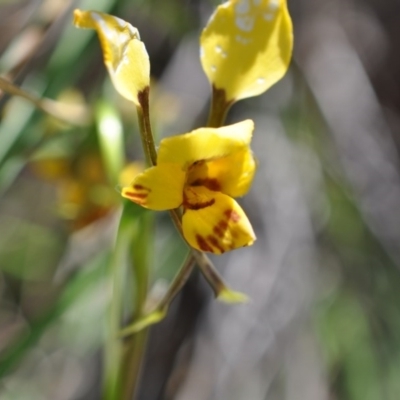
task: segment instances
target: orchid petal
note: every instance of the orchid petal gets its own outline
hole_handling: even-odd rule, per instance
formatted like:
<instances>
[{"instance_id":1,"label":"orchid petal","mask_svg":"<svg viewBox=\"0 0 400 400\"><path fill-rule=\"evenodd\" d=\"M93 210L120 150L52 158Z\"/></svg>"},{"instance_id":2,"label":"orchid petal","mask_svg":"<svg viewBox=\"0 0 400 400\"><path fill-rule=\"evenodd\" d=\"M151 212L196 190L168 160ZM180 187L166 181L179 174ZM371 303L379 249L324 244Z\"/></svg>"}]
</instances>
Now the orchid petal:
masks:
<instances>
[{"instance_id":1,"label":"orchid petal","mask_svg":"<svg viewBox=\"0 0 400 400\"><path fill-rule=\"evenodd\" d=\"M74 23L76 27L94 29L97 31L103 52L104 61L116 90L124 97L138 105L140 104L139 94L149 87L150 79L150 64L148 54L144 45L140 40L138 30L128 23L121 19L110 15L95 11L83 11L78 9L74 11Z\"/></svg>"},{"instance_id":2,"label":"orchid petal","mask_svg":"<svg viewBox=\"0 0 400 400\"><path fill-rule=\"evenodd\" d=\"M185 238L191 246L199 250L217 254L221 254L227 251L253 244L256 238L250 223L246 215L240 206L233 198L221 193L211 191L204 187L192 187L185 190L185 198L184 203L185 211L182 220L183 233Z\"/></svg>"},{"instance_id":3,"label":"orchid petal","mask_svg":"<svg viewBox=\"0 0 400 400\"><path fill-rule=\"evenodd\" d=\"M233 101L261 94L283 77L287 70L291 59L293 44L292 24L287 7L286 0L231 0L220 5L213 14L208 24L203 30L200 41L200 57L203 68L211 84L217 89L224 90L227 103Z\"/></svg>"},{"instance_id":4,"label":"orchid petal","mask_svg":"<svg viewBox=\"0 0 400 400\"><path fill-rule=\"evenodd\" d=\"M183 189L185 178L185 174L178 164L164 164L146 169L144 172L136 176L130 186L122 188L122 196L146 208L154 210L167 210L177 208L182 204L183 196Z\"/></svg>"},{"instance_id":5,"label":"orchid petal","mask_svg":"<svg viewBox=\"0 0 400 400\"><path fill-rule=\"evenodd\" d=\"M188 169L190 165L198 161L205 160L209 160L227 156L241 150L249 145L251 140L254 124L252 120L246 120L241 122L219 128L203 128L197 129L189 133L166 138L161 141L157 159L160 164L165 162L170 163L172 162L180 164L184 169Z\"/></svg>"}]
</instances>

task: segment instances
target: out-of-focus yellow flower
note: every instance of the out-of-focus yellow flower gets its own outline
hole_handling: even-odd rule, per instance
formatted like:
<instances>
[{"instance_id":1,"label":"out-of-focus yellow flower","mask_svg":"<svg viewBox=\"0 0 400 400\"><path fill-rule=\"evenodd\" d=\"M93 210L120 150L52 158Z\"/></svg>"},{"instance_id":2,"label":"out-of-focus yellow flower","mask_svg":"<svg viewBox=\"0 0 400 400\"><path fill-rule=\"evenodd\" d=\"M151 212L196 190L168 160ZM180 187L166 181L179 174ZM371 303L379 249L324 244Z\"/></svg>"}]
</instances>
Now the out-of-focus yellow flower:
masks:
<instances>
[{"instance_id":1,"label":"out-of-focus yellow flower","mask_svg":"<svg viewBox=\"0 0 400 400\"><path fill-rule=\"evenodd\" d=\"M138 30L123 20L114 16L95 11L83 11L78 9L74 11L74 25L80 28L88 28L96 30L103 50L104 62L109 72L110 76L117 91L124 97L138 105L140 104L139 95L148 88L150 83L150 64L148 54L144 45L140 38Z\"/></svg>"},{"instance_id":2,"label":"out-of-focus yellow flower","mask_svg":"<svg viewBox=\"0 0 400 400\"><path fill-rule=\"evenodd\" d=\"M60 216L67 221L69 226L73 231L78 230L98 220L117 208L120 204L120 198L114 189L108 184L106 174L104 170L101 158L97 151L84 152L79 154L72 159L65 157L59 157L41 158L35 159L30 162L30 166L33 172L39 177L53 183L57 188L57 210ZM136 172L140 172L140 167L136 167Z\"/></svg>"},{"instance_id":3,"label":"out-of-focus yellow flower","mask_svg":"<svg viewBox=\"0 0 400 400\"><path fill-rule=\"evenodd\" d=\"M291 58L293 43L292 25L285 0L231 0L220 5L216 10L202 33L200 41L200 57L203 68L211 84L217 89L225 91L225 98L227 103L261 94L283 77L287 70Z\"/></svg>"},{"instance_id":4,"label":"out-of-focus yellow flower","mask_svg":"<svg viewBox=\"0 0 400 400\"><path fill-rule=\"evenodd\" d=\"M185 134L163 139L160 144L157 160L157 166L152 167L137 175L130 186L122 189L122 196L144 207L154 210L168 210L183 206L182 228L184 236L190 245L199 250L220 254L239 247L251 245L255 239L255 235L248 219L241 207L233 198L244 195L250 187L255 171L255 162L249 146L254 128L253 121L248 120L220 128L201 128Z\"/></svg>"}]
</instances>

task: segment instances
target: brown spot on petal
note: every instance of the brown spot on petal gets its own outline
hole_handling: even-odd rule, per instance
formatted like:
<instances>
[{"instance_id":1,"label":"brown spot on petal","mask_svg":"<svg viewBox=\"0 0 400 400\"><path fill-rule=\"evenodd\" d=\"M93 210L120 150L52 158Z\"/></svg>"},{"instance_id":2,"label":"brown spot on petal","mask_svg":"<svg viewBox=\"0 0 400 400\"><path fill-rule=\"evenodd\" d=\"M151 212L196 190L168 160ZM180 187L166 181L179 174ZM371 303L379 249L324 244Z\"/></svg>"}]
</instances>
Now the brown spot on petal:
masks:
<instances>
[{"instance_id":1,"label":"brown spot on petal","mask_svg":"<svg viewBox=\"0 0 400 400\"><path fill-rule=\"evenodd\" d=\"M224 231L218 226L214 226L213 228L213 232L220 238L222 238L224 235Z\"/></svg>"},{"instance_id":2,"label":"brown spot on petal","mask_svg":"<svg viewBox=\"0 0 400 400\"><path fill-rule=\"evenodd\" d=\"M220 243L217 238L211 235L210 234L207 238L207 239L211 244L213 246L219 250L221 254L225 252L224 248L221 247Z\"/></svg>"},{"instance_id":3,"label":"brown spot on petal","mask_svg":"<svg viewBox=\"0 0 400 400\"><path fill-rule=\"evenodd\" d=\"M196 240L199 247L202 251L214 252L212 248L202 236L197 234L196 236Z\"/></svg>"},{"instance_id":4,"label":"brown spot on petal","mask_svg":"<svg viewBox=\"0 0 400 400\"><path fill-rule=\"evenodd\" d=\"M218 228L225 232L228 228L228 223L226 221L222 220L220 222L219 220L218 227Z\"/></svg>"},{"instance_id":5,"label":"brown spot on petal","mask_svg":"<svg viewBox=\"0 0 400 400\"><path fill-rule=\"evenodd\" d=\"M221 190L221 186L218 180L216 179L207 179L203 186L205 186L209 189L213 191L219 191Z\"/></svg>"},{"instance_id":6,"label":"brown spot on petal","mask_svg":"<svg viewBox=\"0 0 400 400\"><path fill-rule=\"evenodd\" d=\"M205 161L203 160L198 160L194 162L193 163L190 167L195 166L201 165L205 163Z\"/></svg>"},{"instance_id":7,"label":"brown spot on petal","mask_svg":"<svg viewBox=\"0 0 400 400\"><path fill-rule=\"evenodd\" d=\"M144 186L139 184L135 184L134 186L133 184L133 188L137 190L144 190L150 192L150 189L145 187Z\"/></svg>"},{"instance_id":8,"label":"brown spot on petal","mask_svg":"<svg viewBox=\"0 0 400 400\"><path fill-rule=\"evenodd\" d=\"M203 186L213 191L219 191L221 190L221 186L218 180L214 178L208 178L200 179L200 178L191 183L191 186Z\"/></svg>"},{"instance_id":9,"label":"brown spot on petal","mask_svg":"<svg viewBox=\"0 0 400 400\"><path fill-rule=\"evenodd\" d=\"M184 208L193 210L197 210L205 208L210 206L214 204L215 203L215 199L212 199L206 202L191 203L187 202L184 198L183 206Z\"/></svg>"},{"instance_id":10,"label":"brown spot on petal","mask_svg":"<svg viewBox=\"0 0 400 400\"><path fill-rule=\"evenodd\" d=\"M227 218L229 220L231 220L236 223L240 220L240 215L238 213L231 209L229 209L225 211L224 214Z\"/></svg>"}]
</instances>

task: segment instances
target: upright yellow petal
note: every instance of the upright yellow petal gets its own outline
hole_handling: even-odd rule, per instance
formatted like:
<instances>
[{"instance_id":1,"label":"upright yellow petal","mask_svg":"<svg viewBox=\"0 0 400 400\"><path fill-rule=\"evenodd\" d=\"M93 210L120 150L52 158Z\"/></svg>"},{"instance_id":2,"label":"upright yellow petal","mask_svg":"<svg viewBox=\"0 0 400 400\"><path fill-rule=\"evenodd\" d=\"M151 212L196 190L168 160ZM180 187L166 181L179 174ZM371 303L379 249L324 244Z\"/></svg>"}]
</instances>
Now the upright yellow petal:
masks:
<instances>
[{"instance_id":1,"label":"upright yellow petal","mask_svg":"<svg viewBox=\"0 0 400 400\"><path fill-rule=\"evenodd\" d=\"M292 25L285 0L231 0L218 7L202 33L200 41L201 48L200 55L203 68L211 84L218 89L225 90L227 102L254 96L261 94L280 79L286 73L291 57L293 44Z\"/></svg>"},{"instance_id":2,"label":"upright yellow petal","mask_svg":"<svg viewBox=\"0 0 400 400\"><path fill-rule=\"evenodd\" d=\"M201 128L185 134L163 139L160 143L157 160L161 164L165 162L170 163L177 163L186 169L196 161L207 160L223 157L241 150L249 145L251 140L254 124L252 120L246 120L241 122L219 128Z\"/></svg>"},{"instance_id":3,"label":"upright yellow petal","mask_svg":"<svg viewBox=\"0 0 400 400\"><path fill-rule=\"evenodd\" d=\"M199 250L217 254L221 254L227 251L253 244L256 238L251 225L245 213L236 201L228 196L218 192L213 192L203 187L190 188L185 190L185 212L182 219L182 223L183 233L185 238L191 246Z\"/></svg>"},{"instance_id":4,"label":"upright yellow petal","mask_svg":"<svg viewBox=\"0 0 400 400\"><path fill-rule=\"evenodd\" d=\"M138 94L149 87L150 77L150 64L148 54L144 45L140 40L138 30L120 18L99 12L93 11L83 11L78 9L74 11L74 23L76 27L94 29L97 31L103 52L104 61L116 90L124 97L138 105L139 103Z\"/></svg>"},{"instance_id":5,"label":"upright yellow petal","mask_svg":"<svg viewBox=\"0 0 400 400\"><path fill-rule=\"evenodd\" d=\"M256 167L256 163L251 150L247 146L244 149L224 157L213 160L199 162L192 165L188 170L186 184L190 186L204 186L213 191L218 191L233 197L239 197L244 195L249 189L253 179Z\"/></svg>"},{"instance_id":6,"label":"upright yellow petal","mask_svg":"<svg viewBox=\"0 0 400 400\"><path fill-rule=\"evenodd\" d=\"M146 208L154 210L167 210L177 208L182 204L183 198L183 190L185 178L185 174L178 164L164 164L149 168L142 173L136 176L130 186L122 188L122 196Z\"/></svg>"}]
</instances>

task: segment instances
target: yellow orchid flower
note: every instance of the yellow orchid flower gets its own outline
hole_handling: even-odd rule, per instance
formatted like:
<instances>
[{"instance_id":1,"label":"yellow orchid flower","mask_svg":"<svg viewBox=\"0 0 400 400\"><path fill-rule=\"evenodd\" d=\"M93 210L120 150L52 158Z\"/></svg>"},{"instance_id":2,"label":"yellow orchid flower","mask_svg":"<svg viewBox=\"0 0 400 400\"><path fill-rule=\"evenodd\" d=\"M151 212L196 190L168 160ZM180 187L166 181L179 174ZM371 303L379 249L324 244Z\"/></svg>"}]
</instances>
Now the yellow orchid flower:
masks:
<instances>
[{"instance_id":1,"label":"yellow orchid flower","mask_svg":"<svg viewBox=\"0 0 400 400\"><path fill-rule=\"evenodd\" d=\"M255 161L249 147L254 127L253 121L247 120L235 124L218 128L201 128L185 134L163 139L160 144L156 165L137 175L130 186L122 189L122 196L144 207L154 210L168 210L183 207L182 226L184 237L191 246L199 250L219 254L237 248L250 245L255 241L255 235L246 214L233 198L244 195L249 189L255 172Z\"/></svg>"},{"instance_id":2,"label":"yellow orchid flower","mask_svg":"<svg viewBox=\"0 0 400 400\"><path fill-rule=\"evenodd\" d=\"M237 100L261 94L283 77L287 70L291 58L293 43L292 23L287 8L286 0L231 0L218 6L202 33L200 40L200 57L203 68L214 90L224 90L224 98L226 103L231 103Z\"/></svg>"},{"instance_id":3,"label":"yellow orchid flower","mask_svg":"<svg viewBox=\"0 0 400 400\"><path fill-rule=\"evenodd\" d=\"M138 105L140 104L140 94L149 89L150 79L150 64L148 54L144 45L140 38L138 30L128 23L121 19L110 15L95 11L84 11L77 9L74 12L74 25L80 28L96 29L103 50L104 62L109 72L111 78L116 89L122 96Z\"/></svg>"}]
</instances>

